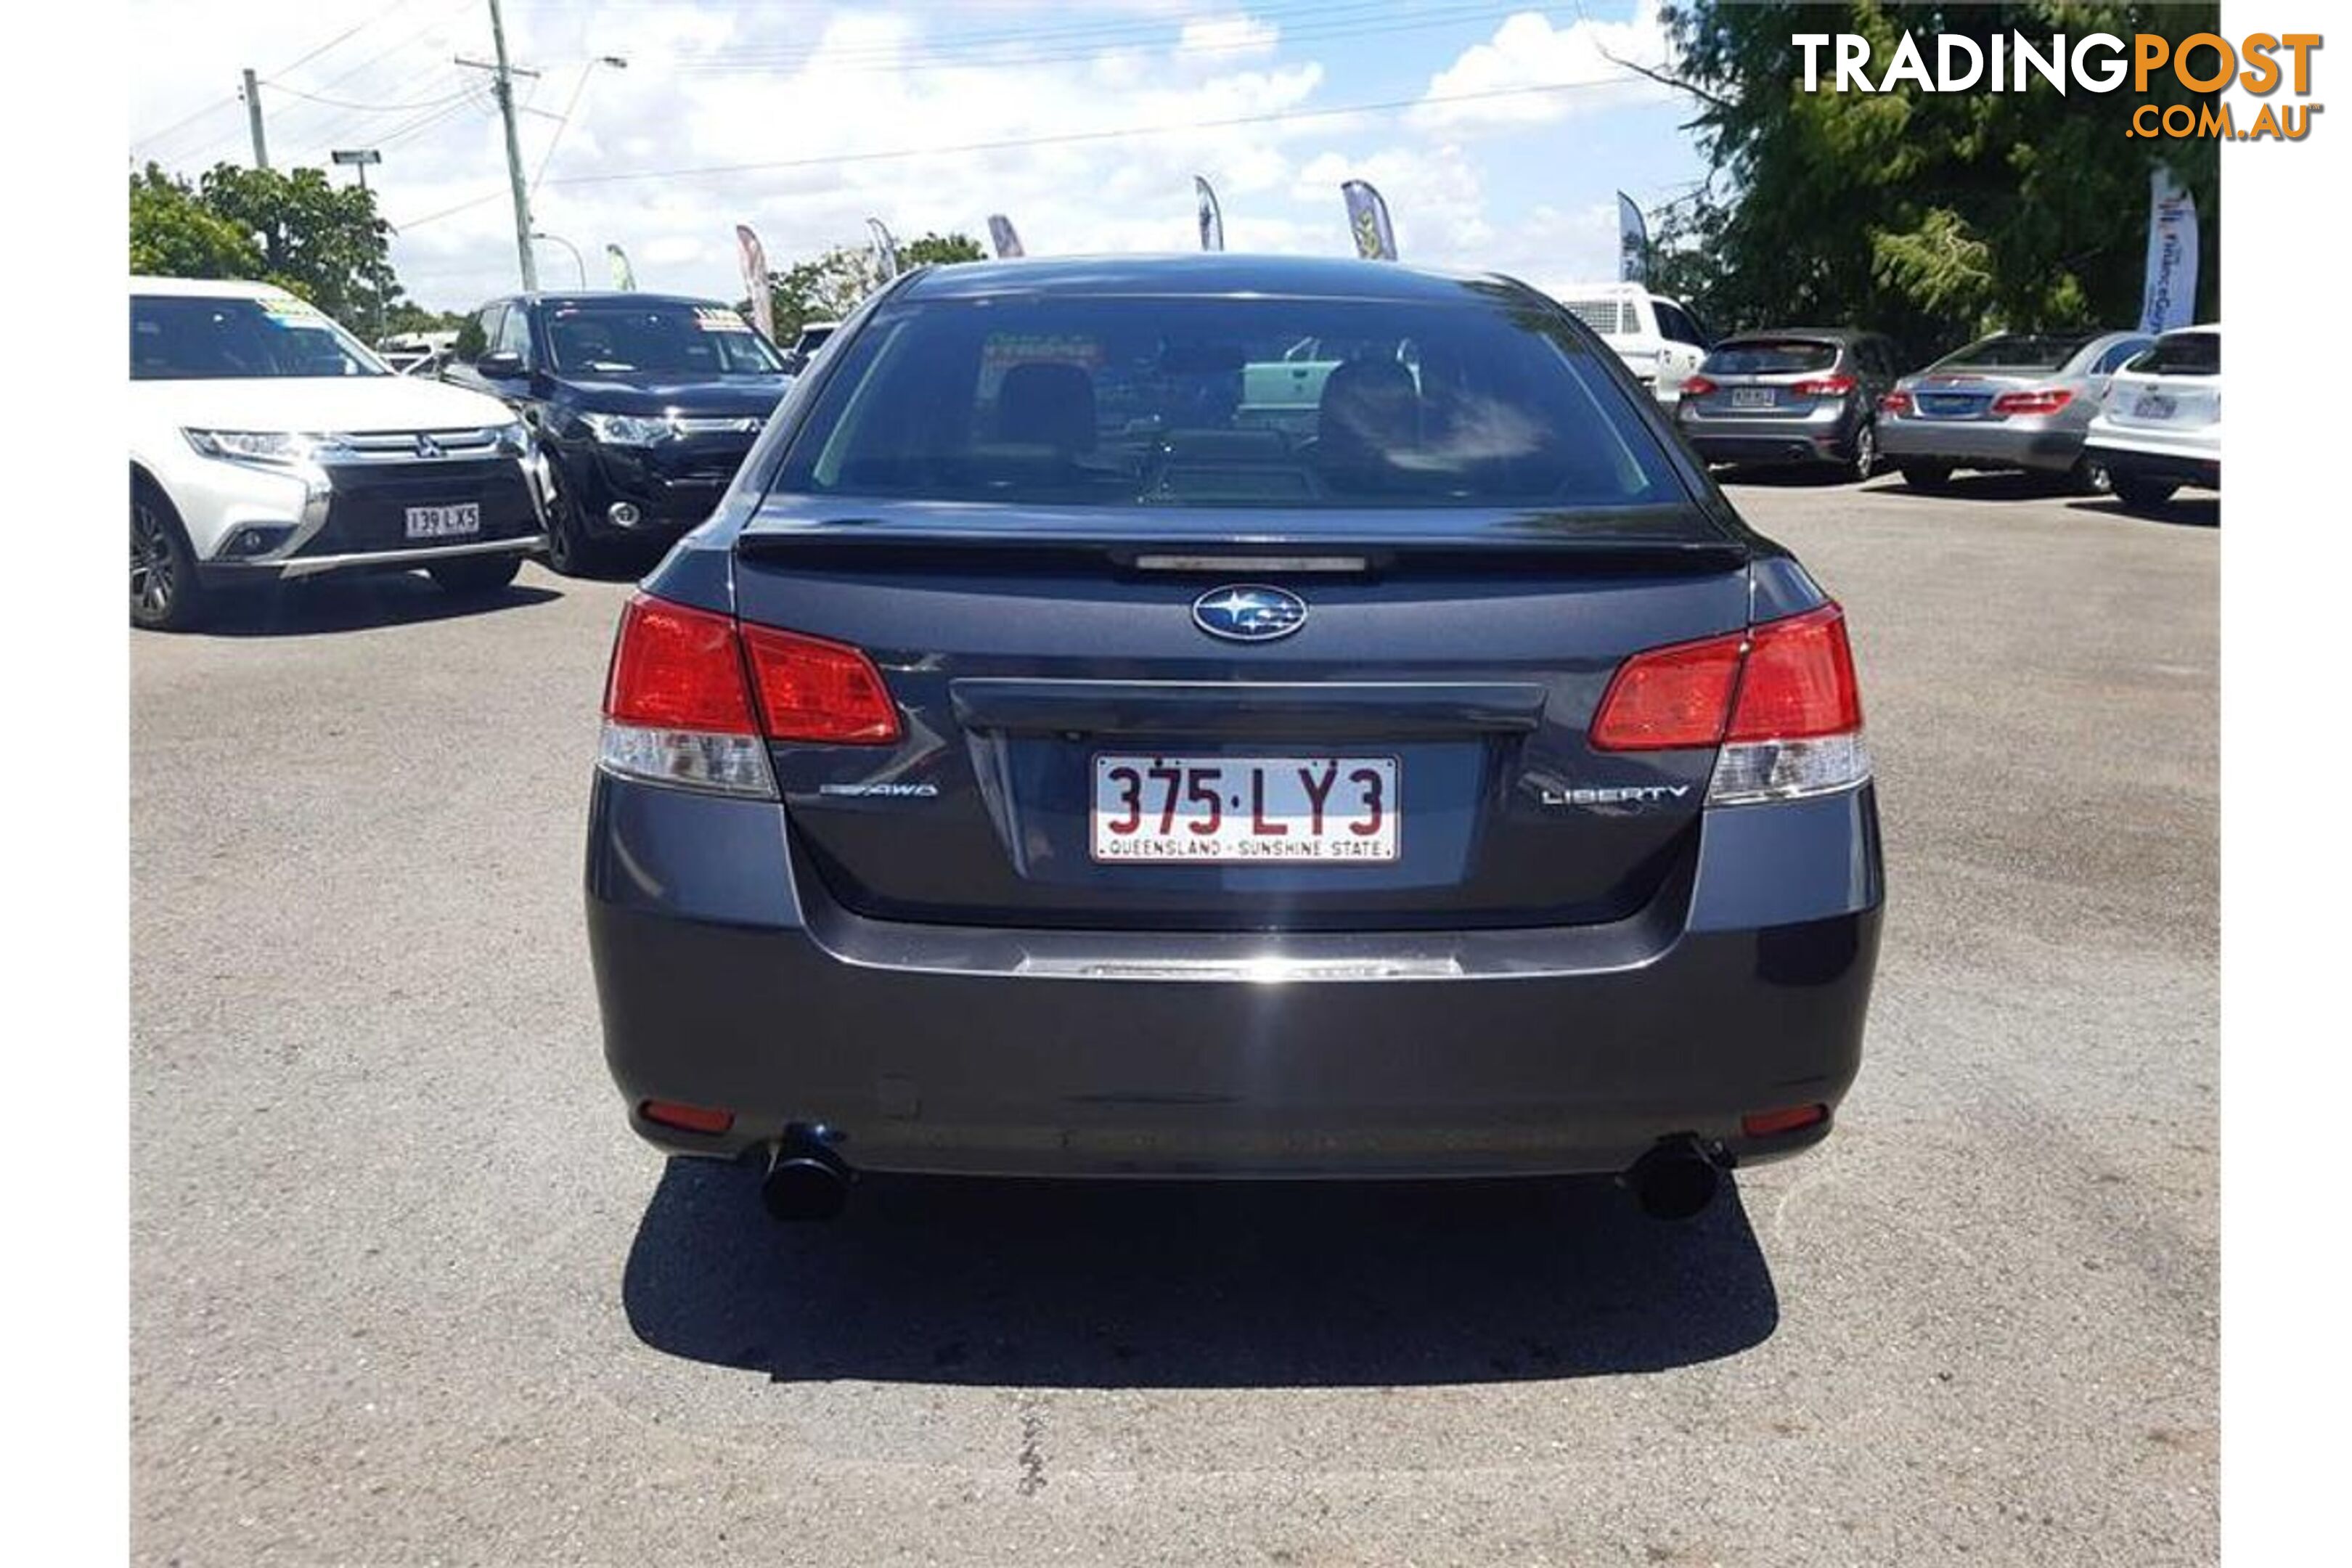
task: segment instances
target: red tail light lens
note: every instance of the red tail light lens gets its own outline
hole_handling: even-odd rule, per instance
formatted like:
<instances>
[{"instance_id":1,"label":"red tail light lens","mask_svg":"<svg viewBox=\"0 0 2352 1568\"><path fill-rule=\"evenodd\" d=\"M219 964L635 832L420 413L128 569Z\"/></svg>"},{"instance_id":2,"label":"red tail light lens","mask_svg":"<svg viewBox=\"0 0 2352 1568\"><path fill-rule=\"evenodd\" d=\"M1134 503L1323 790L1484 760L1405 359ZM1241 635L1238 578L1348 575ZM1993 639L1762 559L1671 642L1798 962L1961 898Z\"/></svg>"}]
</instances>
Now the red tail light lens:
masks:
<instances>
[{"instance_id":1,"label":"red tail light lens","mask_svg":"<svg viewBox=\"0 0 2352 1568\"><path fill-rule=\"evenodd\" d=\"M1718 384L1704 374L1693 374L1683 381L1681 391L1685 397L1697 397L1711 394L1718 389Z\"/></svg>"},{"instance_id":2,"label":"red tail light lens","mask_svg":"<svg viewBox=\"0 0 2352 1568\"><path fill-rule=\"evenodd\" d=\"M1721 740L1729 702L1738 681L1746 635L1734 634L1649 650L1626 660L1611 681L1589 733L1589 744L1599 751L1641 751L1717 745Z\"/></svg>"},{"instance_id":3,"label":"red tail light lens","mask_svg":"<svg viewBox=\"0 0 2352 1568\"><path fill-rule=\"evenodd\" d=\"M1792 740L1846 733L1861 728L1862 717L1858 688L1841 607L1830 603L1814 611L1759 625L1753 631L1737 700L1724 739L1732 742Z\"/></svg>"},{"instance_id":4,"label":"red tail light lens","mask_svg":"<svg viewBox=\"0 0 2352 1568\"><path fill-rule=\"evenodd\" d=\"M1853 391L1857 384L1855 378L1850 374L1837 374L1829 376L1801 381L1791 388L1796 394L1817 396L1843 395Z\"/></svg>"},{"instance_id":5,"label":"red tail light lens","mask_svg":"<svg viewBox=\"0 0 2352 1568\"><path fill-rule=\"evenodd\" d=\"M1760 1138L1787 1133L1819 1124L1828 1119L1829 1110L1824 1104L1815 1103L1744 1114L1741 1120L1742 1133L1750 1138Z\"/></svg>"},{"instance_id":6,"label":"red tail light lens","mask_svg":"<svg viewBox=\"0 0 2352 1568\"><path fill-rule=\"evenodd\" d=\"M1891 391L1880 398L1878 406L1881 412L1899 416L1908 416L1914 413L1915 407L1912 394L1902 391Z\"/></svg>"},{"instance_id":7,"label":"red tail light lens","mask_svg":"<svg viewBox=\"0 0 2352 1568\"><path fill-rule=\"evenodd\" d=\"M1991 412L2000 416L2040 416L2058 412L2072 401L2074 395L2070 389L2050 388L2004 394L1996 397L1991 404Z\"/></svg>"},{"instance_id":8,"label":"red tail light lens","mask_svg":"<svg viewBox=\"0 0 2352 1568\"><path fill-rule=\"evenodd\" d=\"M608 678L604 715L614 722L647 728L715 734L756 734L734 623L731 617L670 603L639 593L625 606Z\"/></svg>"},{"instance_id":9,"label":"red tail light lens","mask_svg":"<svg viewBox=\"0 0 2352 1568\"><path fill-rule=\"evenodd\" d=\"M1749 631L1650 650L1625 661L1609 685L1590 731L1589 744L1600 751L1646 751L1761 741L1797 740L1851 732L1862 725L1860 700L1841 608L1832 603L1811 612L1758 625Z\"/></svg>"},{"instance_id":10,"label":"red tail light lens","mask_svg":"<svg viewBox=\"0 0 2352 1568\"><path fill-rule=\"evenodd\" d=\"M897 708L871 661L856 648L773 628L747 624L741 627L766 734L773 740L839 743L882 744L898 741L900 732Z\"/></svg>"}]
</instances>

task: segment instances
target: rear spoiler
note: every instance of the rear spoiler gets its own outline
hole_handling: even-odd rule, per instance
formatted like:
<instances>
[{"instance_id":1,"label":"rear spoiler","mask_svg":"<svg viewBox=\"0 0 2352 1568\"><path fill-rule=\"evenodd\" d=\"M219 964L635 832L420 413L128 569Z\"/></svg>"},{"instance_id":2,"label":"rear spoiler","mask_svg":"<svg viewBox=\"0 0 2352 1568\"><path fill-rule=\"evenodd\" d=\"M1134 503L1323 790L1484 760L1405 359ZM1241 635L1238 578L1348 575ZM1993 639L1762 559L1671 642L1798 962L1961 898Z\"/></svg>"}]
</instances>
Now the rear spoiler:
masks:
<instances>
[{"instance_id":1,"label":"rear spoiler","mask_svg":"<svg viewBox=\"0 0 2352 1568\"><path fill-rule=\"evenodd\" d=\"M1107 526L1099 511L1065 520L1037 511L981 521L968 508L953 518L888 516L831 517L817 521L755 517L738 533L734 552L744 561L911 571L1076 569L1234 576L1255 572L1287 575L1378 574L1401 568L1516 569L1543 574L1704 574L1740 569L1752 558L1751 541L1727 533L1685 508L1649 513L1471 515L1461 528L1429 529L1422 513L1390 521L1361 513L1310 526L1235 527L1208 515L1170 528L1166 512L1154 515L1155 535L1140 540L1133 529Z\"/></svg>"}]
</instances>

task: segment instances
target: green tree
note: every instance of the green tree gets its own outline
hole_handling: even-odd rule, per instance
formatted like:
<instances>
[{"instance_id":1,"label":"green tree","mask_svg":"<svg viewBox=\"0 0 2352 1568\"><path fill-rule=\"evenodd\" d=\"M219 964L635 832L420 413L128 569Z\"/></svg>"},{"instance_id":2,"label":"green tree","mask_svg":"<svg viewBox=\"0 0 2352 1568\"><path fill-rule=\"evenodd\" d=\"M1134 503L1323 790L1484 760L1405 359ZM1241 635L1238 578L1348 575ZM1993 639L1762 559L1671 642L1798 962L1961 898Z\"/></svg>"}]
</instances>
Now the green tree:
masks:
<instances>
[{"instance_id":1,"label":"green tree","mask_svg":"<svg viewBox=\"0 0 2352 1568\"><path fill-rule=\"evenodd\" d=\"M1987 329L2131 324L2139 310L2151 169L2166 162L2196 197L2201 233L2198 315L2218 310L2220 198L2217 143L2208 140L2128 137L2129 113L2142 102L2200 104L2168 71L2150 79L2148 93L2061 94L2037 77L2025 91L1927 93L1906 82L1889 93L1847 93L1805 92L1793 33L1855 33L1872 40L1872 80L1882 75L1903 32L1913 34L1932 70L1937 34L1965 34L1989 51L1992 36L2015 31L2042 47L2051 35L2158 33L2175 41L2219 27L2218 5L2025 0L2003 5L1750 3L1747 0L1684 0L1663 13L1675 46L1677 81L1697 102L1693 126L1711 166L1707 184L1659 225L1654 274L1665 291L1680 291L1717 330L1799 321L1854 322L1889 331L1923 357Z\"/></svg>"},{"instance_id":2,"label":"green tree","mask_svg":"<svg viewBox=\"0 0 2352 1568\"><path fill-rule=\"evenodd\" d=\"M985 260L986 255L979 242L960 231L945 235L930 232L898 247L902 262L908 267Z\"/></svg>"},{"instance_id":3,"label":"green tree","mask_svg":"<svg viewBox=\"0 0 2352 1568\"><path fill-rule=\"evenodd\" d=\"M198 186L205 206L254 237L261 250L267 278L355 328L373 325L398 296L388 262L389 227L376 213L373 192L356 185L335 186L321 169L259 170L222 163L202 176Z\"/></svg>"},{"instance_id":4,"label":"green tree","mask_svg":"<svg viewBox=\"0 0 2352 1568\"><path fill-rule=\"evenodd\" d=\"M259 246L236 225L209 209L188 183L169 174L152 162L130 178L130 270L135 275L213 279L256 278L264 269Z\"/></svg>"}]
</instances>

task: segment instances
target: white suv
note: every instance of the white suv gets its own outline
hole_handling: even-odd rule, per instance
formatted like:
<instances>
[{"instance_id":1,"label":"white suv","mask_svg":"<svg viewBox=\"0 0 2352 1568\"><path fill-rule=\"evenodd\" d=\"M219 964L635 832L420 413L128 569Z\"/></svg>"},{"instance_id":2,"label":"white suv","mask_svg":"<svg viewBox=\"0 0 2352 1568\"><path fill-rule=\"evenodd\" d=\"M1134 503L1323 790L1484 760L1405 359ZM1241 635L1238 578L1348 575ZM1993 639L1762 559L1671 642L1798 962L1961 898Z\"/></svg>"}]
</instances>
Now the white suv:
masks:
<instances>
[{"instance_id":1,"label":"white suv","mask_svg":"<svg viewBox=\"0 0 2352 1568\"><path fill-rule=\"evenodd\" d=\"M1557 294L1563 305L1602 338L1659 401L1672 407L1679 402L1682 383L1698 369L1712 342L1696 320L1680 302L1651 293L1638 282L1571 285Z\"/></svg>"},{"instance_id":2,"label":"white suv","mask_svg":"<svg viewBox=\"0 0 2352 1568\"><path fill-rule=\"evenodd\" d=\"M2084 450L2085 458L2105 466L2116 498L2131 510L2160 508L2183 485L2220 490L2221 436L2221 327L2216 323L2179 329L2160 335L2152 346L2120 368L2110 380L2100 413L2088 426Z\"/></svg>"},{"instance_id":3,"label":"white suv","mask_svg":"<svg viewBox=\"0 0 2352 1568\"><path fill-rule=\"evenodd\" d=\"M210 591L235 581L266 581L336 570L423 568L451 592L491 592L512 580L524 555L544 544L542 478L528 434L501 403L482 394L399 375L322 313L285 290L254 282L131 278L131 618L135 626L178 630L198 624Z\"/></svg>"}]
</instances>

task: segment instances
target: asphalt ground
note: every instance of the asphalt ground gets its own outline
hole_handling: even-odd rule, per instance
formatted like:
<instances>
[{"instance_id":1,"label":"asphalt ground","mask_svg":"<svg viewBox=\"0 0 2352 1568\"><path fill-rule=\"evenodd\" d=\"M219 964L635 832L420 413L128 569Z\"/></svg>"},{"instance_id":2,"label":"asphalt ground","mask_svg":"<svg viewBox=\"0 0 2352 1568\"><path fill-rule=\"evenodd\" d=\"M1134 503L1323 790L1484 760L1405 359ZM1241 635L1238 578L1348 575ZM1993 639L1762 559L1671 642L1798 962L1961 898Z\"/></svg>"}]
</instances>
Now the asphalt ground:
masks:
<instances>
[{"instance_id":1,"label":"asphalt ground","mask_svg":"<svg viewBox=\"0 0 2352 1568\"><path fill-rule=\"evenodd\" d=\"M1647 1223L1607 1187L1097 1187L961 1184L881 1185L834 1227L775 1228L742 1175L661 1159L630 1136L603 1071L577 887L597 697L623 584L557 580L536 567L491 606L457 607L419 578L314 584L195 637L132 636L132 1547L140 1563L2191 1563L2217 1554L2217 540L2210 501L2158 521L1982 478L1944 498L1797 481L1733 483L1750 520L1795 548L1849 608L1879 774L1891 894L1864 1075L1822 1150L1739 1175L1736 1194L1685 1227Z\"/></svg>"}]
</instances>

